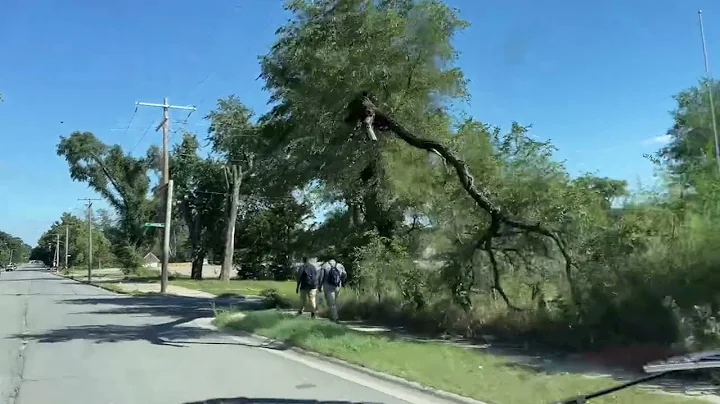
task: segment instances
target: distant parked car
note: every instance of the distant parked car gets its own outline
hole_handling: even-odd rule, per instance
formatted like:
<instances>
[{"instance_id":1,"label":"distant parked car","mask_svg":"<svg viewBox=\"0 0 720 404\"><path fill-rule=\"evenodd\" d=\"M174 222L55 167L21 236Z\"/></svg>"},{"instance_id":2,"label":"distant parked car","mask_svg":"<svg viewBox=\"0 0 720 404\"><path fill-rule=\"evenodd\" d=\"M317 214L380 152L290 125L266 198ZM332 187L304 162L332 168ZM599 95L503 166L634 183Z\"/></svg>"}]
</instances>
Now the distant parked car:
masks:
<instances>
[{"instance_id":1,"label":"distant parked car","mask_svg":"<svg viewBox=\"0 0 720 404\"><path fill-rule=\"evenodd\" d=\"M9 264L8 264L5 270L8 271L14 271L16 269L16 265L11 263Z\"/></svg>"}]
</instances>

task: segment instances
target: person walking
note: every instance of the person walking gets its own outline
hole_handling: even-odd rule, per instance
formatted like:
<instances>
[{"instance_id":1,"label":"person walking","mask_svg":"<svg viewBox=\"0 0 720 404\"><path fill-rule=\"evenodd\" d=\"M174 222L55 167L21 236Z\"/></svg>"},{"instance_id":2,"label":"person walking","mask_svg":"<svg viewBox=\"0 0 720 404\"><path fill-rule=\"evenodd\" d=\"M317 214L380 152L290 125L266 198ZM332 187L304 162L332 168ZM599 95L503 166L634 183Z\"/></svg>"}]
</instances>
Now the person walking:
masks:
<instances>
[{"instance_id":1,"label":"person walking","mask_svg":"<svg viewBox=\"0 0 720 404\"><path fill-rule=\"evenodd\" d=\"M310 306L311 318L315 318L317 306L316 301L317 297L316 293L318 288L320 275L319 276L317 267L311 263L307 257L303 257L303 263L298 273L297 279L296 294L300 294L300 308L297 315L302 315L306 306Z\"/></svg>"},{"instance_id":2,"label":"person walking","mask_svg":"<svg viewBox=\"0 0 720 404\"><path fill-rule=\"evenodd\" d=\"M324 293L326 303L330 311L331 320L336 322L339 320L337 298L342 285L347 275L346 271L343 265L334 259L332 259L321 266L320 291Z\"/></svg>"}]
</instances>

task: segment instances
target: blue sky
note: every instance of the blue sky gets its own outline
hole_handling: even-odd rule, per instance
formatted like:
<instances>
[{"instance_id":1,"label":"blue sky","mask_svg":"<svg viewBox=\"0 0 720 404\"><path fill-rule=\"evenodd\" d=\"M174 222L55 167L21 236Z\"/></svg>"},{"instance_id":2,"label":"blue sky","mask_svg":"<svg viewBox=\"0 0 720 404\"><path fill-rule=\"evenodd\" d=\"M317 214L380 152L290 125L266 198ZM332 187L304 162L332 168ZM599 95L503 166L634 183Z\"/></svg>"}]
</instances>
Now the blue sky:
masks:
<instances>
[{"instance_id":1,"label":"blue sky","mask_svg":"<svg viewBox=\"0 0 720 404\"><path fill-rule=\"evenodd\" d=\"M174 0L97 2L74 0L28 0L0 4L0 89L6 101L0 105L0 135L4 149L0 156L0 189L5 209L0 210L0 229L18 236L33 246L41 233L64 211L83 213L79 198L96 197L85 185L71 181L65 161L54 152L60 136L76 130L89 130L107 143L117 143L138 155L161 140L159 134L146 128L159 122L161 110L141 107L134 115L135 101L160 102L167 95L173 104L196 104L200 110L190 118L186 128L205 132L202 118L218 98L234 93L259 113L266 111L267 96L262 90L257 59L273 41L275 30L289 17L282 9L280 0ZM703 8L711 68L720 62L720 4L707 0L608 0L597 2L561 0L450 0L472 26L455 40L462 54L459 63L469 80L472 99L466 110L484 122L507 127L513 119L533 126L532 135L553 141L572 173L588 171L632 182L651 183L653 168L641 155L655 151L671 122L668 113L674 106L671 95L695 83L704 71L696 11ZM173 111L172 119L182 120L187 114Z\"/></svg>"}]
</instances>

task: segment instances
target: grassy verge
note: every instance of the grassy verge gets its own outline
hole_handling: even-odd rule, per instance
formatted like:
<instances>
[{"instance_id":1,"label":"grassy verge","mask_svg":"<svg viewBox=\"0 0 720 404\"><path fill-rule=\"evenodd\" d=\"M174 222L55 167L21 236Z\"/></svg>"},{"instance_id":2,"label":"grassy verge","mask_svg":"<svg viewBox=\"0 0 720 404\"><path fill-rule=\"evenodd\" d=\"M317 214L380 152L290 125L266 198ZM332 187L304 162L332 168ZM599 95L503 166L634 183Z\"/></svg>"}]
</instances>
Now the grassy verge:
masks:
<instances>
[{"instance_id":1,"label":"grassy verge","mask_svg":"<svg viewBox=\"0 0 720 404\"><path fill-rule=\"evenodd\" d=\"M231 313L221 313L216 320L217 325L226 329L254 333L290 343L296 346L420 383L424 385L492 403L507 403L512 404L550 402L610 386L617 382L609 378L589 378L581 375L544 373L528 367L511 363L500 357L445 344L428 342L415 342L384 336L362 333L327 321L298 318L273 310L249 313L242 317L233 317ZM640 388L631 388L592 403L651 403L655 404L688 403L702 403L706 401L658 393Z\"/></svg>"}]
</instances>

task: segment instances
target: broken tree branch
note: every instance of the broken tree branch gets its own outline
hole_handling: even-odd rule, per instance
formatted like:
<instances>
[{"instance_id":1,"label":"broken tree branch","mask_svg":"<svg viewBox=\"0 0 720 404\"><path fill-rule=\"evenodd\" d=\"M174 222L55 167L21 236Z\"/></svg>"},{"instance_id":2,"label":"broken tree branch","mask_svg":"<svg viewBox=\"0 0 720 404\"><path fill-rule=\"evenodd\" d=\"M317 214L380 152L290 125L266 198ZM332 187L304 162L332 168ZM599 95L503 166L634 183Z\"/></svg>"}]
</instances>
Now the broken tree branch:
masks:
<instances>
[{"instance_id":1,"label":"broken tree branch","mask_svg":"<svg viewBox=\"0 0 720 404\"><path fill-rule=\"evenodd\" d=\"M567 280L570 285L571 297L574 301L572 274L572 260L564 242L557 234L538 223L527 223L508 216L489 198L489 192L478 187L468 165L446 146L439 142L418 137L413 134L402 125L378 109L372 101L368 92L362 92L348 104L346 122L358 128L362 124L369 139L373 141L377 140L375 130L383 132L391 132L408 144L413 147L437 154L453 167L462 186L479 207L490 215L491 224L486 234L482 239L485 245L491 245L488 241L497 236L500 229L500 224L504 224L510 227L545 236L552 240L562 255L565 261L565 269Z\"/></svg>"}]
</instances>

